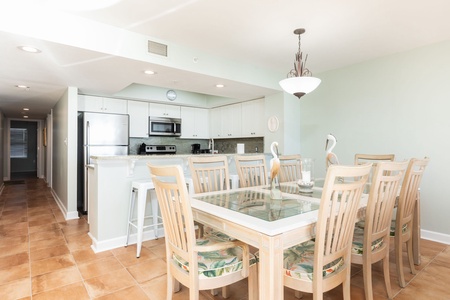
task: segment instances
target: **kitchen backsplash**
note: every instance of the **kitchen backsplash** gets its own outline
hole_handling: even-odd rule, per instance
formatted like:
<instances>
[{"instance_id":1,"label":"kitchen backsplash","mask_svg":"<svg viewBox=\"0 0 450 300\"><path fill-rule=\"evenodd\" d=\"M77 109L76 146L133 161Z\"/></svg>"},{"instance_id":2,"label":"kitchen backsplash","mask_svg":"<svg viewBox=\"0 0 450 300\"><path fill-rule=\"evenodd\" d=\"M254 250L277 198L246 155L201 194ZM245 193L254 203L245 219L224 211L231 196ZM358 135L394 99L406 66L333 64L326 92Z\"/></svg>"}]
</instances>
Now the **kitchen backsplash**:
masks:
<instances>
[{"instance_id":1,"label":"kitchen backsplash","mask_svg":"<svg viewBox=\"0 0 450 300\"><path fill-rule=\"evenodd\" d=\"M130 144L129 155L138 155L139 147L143 142L147 145L176 145L177 149L177 154L191 154L191 144L197 143L201 145L201 149L208 149L210 140L206 139L182 139L174 137L165 137L154 136L147 138L130 138ZM257 138L248 138L226 139L214 139L214 149L219 151L219 153L227 154L236 153L237 144L245 144L245 153L263 153L264 147L264 137L259 137Z\"/></svg>"}]
</instances>

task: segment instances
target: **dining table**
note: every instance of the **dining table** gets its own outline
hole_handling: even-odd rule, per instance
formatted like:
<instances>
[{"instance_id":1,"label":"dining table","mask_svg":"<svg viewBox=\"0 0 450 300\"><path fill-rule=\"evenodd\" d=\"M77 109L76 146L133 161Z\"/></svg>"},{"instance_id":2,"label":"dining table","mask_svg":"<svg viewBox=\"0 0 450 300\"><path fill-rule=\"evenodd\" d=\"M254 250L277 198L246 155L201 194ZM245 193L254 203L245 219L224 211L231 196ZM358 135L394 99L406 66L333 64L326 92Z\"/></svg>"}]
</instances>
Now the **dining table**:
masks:
<instances>
[{"instance_id":1,"label":"dining table","mask_svg":"<svg viewBox=\"0 0 450 300\"><path fill-rule=\"evenodd\" d=\"M309 193L299 192L299 187L294 181L280 184L281 197L272 197L269 186L260 186L197 194L191 195L191 203L194 219L212 228L244 242L258 249L259 255L258 273L259 277L259 299L283 299L284 295L283 253L285 249L300 243L310 240L314 235L322 191L322 187L314 187ZM363 193L361 204L361 208L366 206L368 195ZM360 208L360 213L365 210Z\"/></svg>"}]
</instances>

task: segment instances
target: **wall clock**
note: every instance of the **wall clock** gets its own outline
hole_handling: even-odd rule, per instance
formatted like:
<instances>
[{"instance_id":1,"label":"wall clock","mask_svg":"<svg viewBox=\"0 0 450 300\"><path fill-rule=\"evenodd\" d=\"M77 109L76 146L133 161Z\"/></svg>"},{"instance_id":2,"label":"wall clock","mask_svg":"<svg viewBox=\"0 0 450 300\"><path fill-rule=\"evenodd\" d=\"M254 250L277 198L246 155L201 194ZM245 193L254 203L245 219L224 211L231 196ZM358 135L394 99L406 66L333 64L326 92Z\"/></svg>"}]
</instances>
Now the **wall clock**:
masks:
<instances>
[{"instance_id":1,"label":"wall clock","mask_svg":"<svg viewBox=\"0 0 450 300\"><path fill-rule=\"evenodd\" d=\"M166 94L167 99L171 101L174 101L177 97L177 95L175 91L173 90L168 90Z\"/></svg>"}]
</instances>

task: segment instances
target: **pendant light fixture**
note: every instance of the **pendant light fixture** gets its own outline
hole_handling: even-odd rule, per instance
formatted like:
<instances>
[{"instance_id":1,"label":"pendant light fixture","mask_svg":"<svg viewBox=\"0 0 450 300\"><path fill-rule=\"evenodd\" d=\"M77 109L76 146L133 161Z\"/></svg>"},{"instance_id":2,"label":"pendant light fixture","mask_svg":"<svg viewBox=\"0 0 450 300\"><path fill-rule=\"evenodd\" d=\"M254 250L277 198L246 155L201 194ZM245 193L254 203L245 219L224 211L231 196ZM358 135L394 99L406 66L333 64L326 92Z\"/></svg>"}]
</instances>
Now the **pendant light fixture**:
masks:
<instances>
[{"instance_id":1,"label":"pendant light fixture","mask_svg":"<svg viewBox=\"0 0 450 300\"><path fill-rule=\"evenodd\" d=\"M283 90L300 98L304 95L311 92L317 88L321 81L320 79L313 77L311 71L306 68L307 54L303 62L303 54L301 51L301 36L305 31L304 27L294 30L294 34L298 35L299 39L298 45L299 45L298 51L295 55L294 69L293 69L287 74L287 78L280 81L279 83Z\"/></svg>"}]
</instances>

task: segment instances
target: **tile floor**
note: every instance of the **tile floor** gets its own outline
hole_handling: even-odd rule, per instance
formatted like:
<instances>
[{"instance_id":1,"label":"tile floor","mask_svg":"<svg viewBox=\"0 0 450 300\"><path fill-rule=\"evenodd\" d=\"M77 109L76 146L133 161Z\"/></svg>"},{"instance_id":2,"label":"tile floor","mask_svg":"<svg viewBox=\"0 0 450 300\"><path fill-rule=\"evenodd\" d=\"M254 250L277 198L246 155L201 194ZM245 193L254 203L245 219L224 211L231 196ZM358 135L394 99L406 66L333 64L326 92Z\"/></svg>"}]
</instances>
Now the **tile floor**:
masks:
<instances>
[{"instance_id":1,"label":"tile floor","mask_svg":"<svg viewBox=\"0 0 450 300\"><path fill-rule=\"evenodd\" d=\"M65 221L63 216L43 180L35 179L27 179L21 184L7 184L0 195L0 299L134 299L166 299L166 277L164 255L164 239L144 242L140 259L135 258L136 247L130 246L95 254L90 248L90 239L88 235L88 225L84 219ZM396 300L411 299L450 299L449 285L450 279L450 246L434 242L422 240L422 264L417 267L419 273L415 276L407 272L408 287L401 289L397 283L394 264L391 256L391 283ZM352 299L364 299L362 274L360 267L354 266L352 273ZM377 264L374 267L374 299L386 299L381 266ZM247 283L243 281L230 287L232 300L247 299ZM325 299L342 299L341 289L337 288L325 294ZM175 295L174 299L188 299L187 287ZM223 299L220 295L213 297L206 291L202 291L200 299ZM285 299L295 299L293 291L285 288ZM311 295L305 294L303 299L312 299Z\"/></svg>"}]
</instances>

